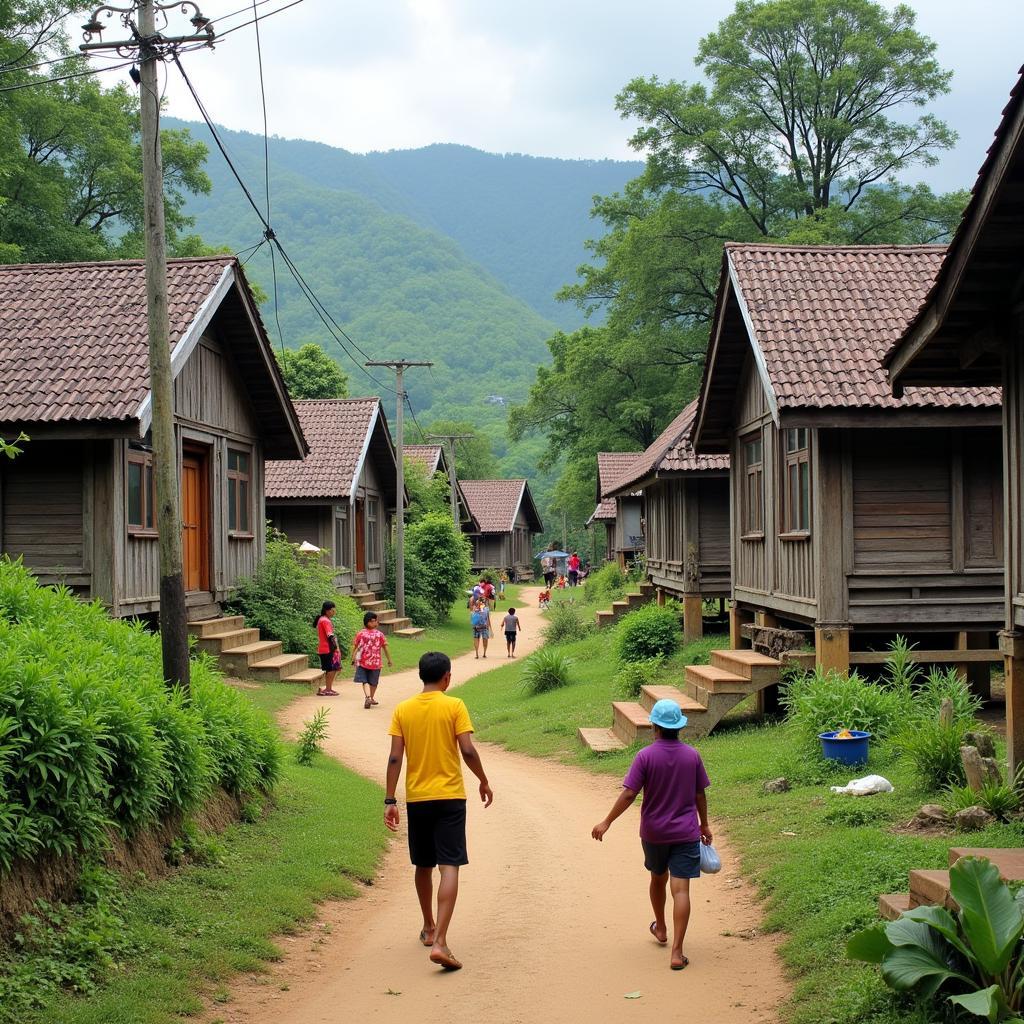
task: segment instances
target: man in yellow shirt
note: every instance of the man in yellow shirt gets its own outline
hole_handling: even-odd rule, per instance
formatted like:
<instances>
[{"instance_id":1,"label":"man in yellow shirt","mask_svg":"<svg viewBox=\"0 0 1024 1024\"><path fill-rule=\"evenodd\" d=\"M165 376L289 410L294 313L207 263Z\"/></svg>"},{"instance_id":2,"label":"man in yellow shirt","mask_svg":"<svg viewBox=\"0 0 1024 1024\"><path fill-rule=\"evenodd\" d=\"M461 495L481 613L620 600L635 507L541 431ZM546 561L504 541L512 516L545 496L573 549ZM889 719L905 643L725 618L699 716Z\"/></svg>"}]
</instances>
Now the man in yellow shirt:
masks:
<instances>
[{"instance_id":1,"label":"man in yellow shirt","mask_svg":"<svg viewBox=\"0 0 1024 1024\"><path fill-rule=\"evenodd\" d=\"M458 970L463 966L447 945L447 932L458 896L459 867L468 863L466 844L466 796L459 755L479 781L479 794L486 808L493 802L493 795L472 739L473 727L464 702L445 693L451 682L451 660L441 652L427 652L419 660L419 675L424 687L420 694L397 705L390 725L391 749L387 767L385 807L385 826L397 832L400 817L395 795L404 755L407 761L406 782L409 850L415 870L415 885L424 921L419 941L432 949L428 959L448 970ZM436 865L440 872L436 921L433 908L433 871Z\"/></svg>"}]
</instances>

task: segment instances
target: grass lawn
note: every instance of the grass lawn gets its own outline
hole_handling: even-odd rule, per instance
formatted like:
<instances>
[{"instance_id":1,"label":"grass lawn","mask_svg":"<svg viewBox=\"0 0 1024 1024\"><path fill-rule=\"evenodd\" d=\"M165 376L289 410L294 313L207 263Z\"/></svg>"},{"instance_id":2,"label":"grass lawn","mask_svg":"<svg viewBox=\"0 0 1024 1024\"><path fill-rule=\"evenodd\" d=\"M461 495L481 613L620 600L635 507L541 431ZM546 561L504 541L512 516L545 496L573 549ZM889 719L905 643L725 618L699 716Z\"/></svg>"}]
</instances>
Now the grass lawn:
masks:
<instances>
[{"instance_id":1,"label":"grass lawn","mask_svg":"<svg viewBox=\"0 0 1024 1024\"><path fill-rule=\"evenodd\" d=\"M709 796L711 819L722 821L742 859L745 874L753 880L764 899L765 928L786 933L781 953L795 983L794 999L780 1010L784 1019L800 1024L919 1024L936 1019L890 997L876 968L846 960L844 949L849 935L876 919L876 897L883 892L905 891L910 868L946 868L948 848L953 845L1016 846L1024 845L1024 824L999 825L968 837L922 837L893 830L925 802L942 802L937 794L919 791L907 764L884 747L874 751L867 769L832 769L813 754L800 752L787 725L754 721L741 705L712 735L696 741L713 783ZM479 737L534 756L550 757L608 775L609 800L631 759L633 750L599 757L584 749L576 738L577 726L610 724L609 701L617 696L610 630L563 648L573 662L573 684L539 696L526 696L519 682L521 665L506 666L469 681L456 691L469 705ZM829 793L829 786L869 772L882 773L894 783L895 793L865 798L840 797ZM681 682L683 665L705 660L708 650L728 644L720 635L687 647L667 663L660 682ZM782 774L793 783L790 793L765 795L761 783Z\"/></svg>"},{"instance_id":2,"label":"grass lawn","mask_svg":"<svg viewBox=\"0 0 1024 1024\"><path fill-rule=\"evenodd\" d=\"M353 898L362 880L371 878L386 842L380 826L380 788L321 755L311 767L299 767L289 746L284 759L284 774L269 812L253 824L235 824L213 842L211 864L187 866L166 879L121 888L121 936L129 948L95 994L82 997L58 996L33 1015L19 1018L18 1024L178 1024L182 1015L197 1013L204 990L218 999L234 972L256 970L276 953L271 937L291 931L314 915L316 902L329 898ZM272 684L244 692L268 712L295 698L296 688Z\"/></svg>"}]
</instances>

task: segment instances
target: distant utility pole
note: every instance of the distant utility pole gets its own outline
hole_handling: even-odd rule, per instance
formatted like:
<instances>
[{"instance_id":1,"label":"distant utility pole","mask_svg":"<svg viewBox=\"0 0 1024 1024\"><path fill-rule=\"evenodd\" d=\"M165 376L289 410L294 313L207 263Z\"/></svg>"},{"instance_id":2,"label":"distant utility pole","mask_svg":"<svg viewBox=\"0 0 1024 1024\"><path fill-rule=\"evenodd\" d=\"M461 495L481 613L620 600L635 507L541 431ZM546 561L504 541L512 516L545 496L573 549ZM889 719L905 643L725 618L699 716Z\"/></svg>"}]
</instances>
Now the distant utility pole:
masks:
<instances>
[{"instance_id":1,"label":"distant utility pole","mask_svg":"<svg viewBox=\"0 0 1024 1024\"><path fill-rule=\"evenodd\" d=\"M369 367L387 367L395 370L396 380L397 410L396 415L397 482L395 554L395 604L397 617L405 618L404 516L405 512L404 467L404 405L406 397L403 381L404 369L411 367L431 367L434 363L427 361L393 360L395 361L368 361L365 365Z\"/></svg>"},{"instance_id":2,"label":"distant utility pole","mask_svg":"<svg viewBox=\"0 0 1024 1024\"><path fill-rule=\"evenodd\" d=\"M455 441L462 439L470 439L475 435L469 434L430 434L426 439L431 440L446 441L448 445L448 472L450 488L450 496L451 508L454 525L459 528L461 524L458 508L457 489L457 479L455 457Z\"/></svg>"},{"instance_id":3,"label":"distant utility pole","mask_svg":"<svg viewBox=\"0 0 1024 1024\"><path fill-rule=\"evenodd\" d=\"M182 537L170 351L162 157L159 127L161 93L157 65L184 43L214 43L212 24L191 0L163 3L152 0L139 0L126 7L100 6L83 27L85 43L79 47L84 52L111 50L138 61L139 70L132 69L132 77L140 87L140 137L143 163L145 247L153 458L157 500L156 518L159 543L160 573L160 628L164 680L188 690L190 682L186 600L183 572ZM157 15L166 29L169 11L193 12L190 22L194 31L189 35L166 36L156 29ZM104 13L109 20L115 15L131 36L127 40L92 42L105 30L99 14Z\"/></svg>"},{"instance_id":4,"label":"distant utility pole","mask_svg":"<svg viewBox=\"0 0 1024 1024\"><path fill-rule=\"evenodd\" d=\"M563 542L562 551L568 551L567 539L566 512L563 508L562 513L562 538Z\"/></svg>"}]
</instances>

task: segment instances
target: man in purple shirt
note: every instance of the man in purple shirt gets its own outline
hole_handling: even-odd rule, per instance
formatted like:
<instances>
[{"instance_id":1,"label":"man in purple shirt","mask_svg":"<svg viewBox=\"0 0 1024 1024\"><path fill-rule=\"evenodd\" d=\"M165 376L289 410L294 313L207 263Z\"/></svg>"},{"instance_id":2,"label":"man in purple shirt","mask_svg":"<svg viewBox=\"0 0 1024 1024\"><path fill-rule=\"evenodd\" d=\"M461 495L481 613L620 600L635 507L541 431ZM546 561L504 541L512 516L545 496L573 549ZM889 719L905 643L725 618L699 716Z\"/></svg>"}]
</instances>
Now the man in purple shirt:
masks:
<instances>
[{"instance_id":1,"label":"man in purple shirt","mask_svg":"<svg viewBox=\"0 0 1024 1024\"><path fill-rule=\"evenodd\" d=\"M612 822L627 810L642 790L640 834L647 870L651 873L649 893L655 919L650 926L651 933L660 944L667 944L668 936L665 915L666 887L670 885L673 901L673 938L670 961L671 970L683 970L689 962L682 949L690 913L689 880L700 876L700 843L711 844L713 836L709 827L705 791L710 784L699 754L695 749L679 740L679 732L688 722L678 703L668 698L656 702L649 716L656 740L637 754L623 782L623 789L606 818L592 828L592 837L601 842Z\"/></svg>"}]
</instances>

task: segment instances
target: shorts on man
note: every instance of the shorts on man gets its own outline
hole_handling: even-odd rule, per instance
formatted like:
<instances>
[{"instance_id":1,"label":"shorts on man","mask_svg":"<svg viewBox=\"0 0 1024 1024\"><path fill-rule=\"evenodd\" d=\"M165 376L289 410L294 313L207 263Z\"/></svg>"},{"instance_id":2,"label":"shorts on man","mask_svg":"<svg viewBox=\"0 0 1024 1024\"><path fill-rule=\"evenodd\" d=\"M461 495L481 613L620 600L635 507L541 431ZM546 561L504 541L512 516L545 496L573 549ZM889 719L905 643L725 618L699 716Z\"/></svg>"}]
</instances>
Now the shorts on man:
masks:
<instances>
[{"instance_id":1,"label":"shorts on man","mask_svg":"<svg viewBox=\"0 0 1024 1024\"><path fill-rule=\"evenodd\" d=\"M378 686L381 673L381 668L370 669L358 664L355 671L354 682L358 684L367 684L371 686Z\"/></svg>"},{"instance_id":2,"label":"shorts on man","mask_svg":"<svg viewBox=\"0 0 1024 1024\"><path fill-rule=\"evenodd\" d=\"M466 833L466 799L441 799L407 803L409 852L412 865L421 868L430 868L440 865L462 866L468 864Z\"/></svg>"},{"instance_id":3,"label":"shorts on man","mask_svg":"<svg viewBox=\"0 0 1024 1024\"><path fill-rule=\"evenodd\" d=\"M700 877L700 841L668 843L660 843L641 840L644 856L645 868L654 875L664 875L667 871L675 878L684 878L691 879Z\"/></svg>"}]
</instances>

